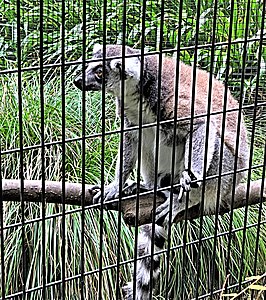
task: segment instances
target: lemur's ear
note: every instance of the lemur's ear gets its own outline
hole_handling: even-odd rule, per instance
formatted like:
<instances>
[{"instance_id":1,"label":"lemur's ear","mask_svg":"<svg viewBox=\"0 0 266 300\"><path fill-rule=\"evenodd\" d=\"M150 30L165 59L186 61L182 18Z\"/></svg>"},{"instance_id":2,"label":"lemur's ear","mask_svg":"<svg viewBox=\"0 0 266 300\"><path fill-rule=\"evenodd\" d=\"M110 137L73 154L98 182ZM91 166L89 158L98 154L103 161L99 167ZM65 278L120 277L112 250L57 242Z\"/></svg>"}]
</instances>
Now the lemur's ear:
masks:
<instances>
[{"instance_id":1,"label":"lemur's ear","mask_svg":"<svg viewBox=\"0 0 266 300\"><path fill-rule=\"evenodd\" d=\"M113 70L117 68L118 69L122 69L122 59L113 59L112 61L111 59L110 66L112 70L113 68Z\"/></svg>"},{"instance_id":2,"label":"lemur's ear","mask_svg":"<svg viewBox=\"0 0 266 300\"><path fill-rule=\"evenodd\" d=\"M137 79L141 78L140 77L140 61L138 57L127 57L129 58L125 58L125 67L124 69L126 78L127 77L134 77ZM110 65L111 69L116 70L114 69L118 69L121 73L122 69L122 60L120 57L119 59L115 59L111 60Z\"/></svg>"},{"instance_id":3,"label":"lemur's ear","mask_svg":"<svg viewBox=\"0 0 266 300\"><path fill-rule=\"evenodd\" d=\"M100 44L96 43L95 45L94 43L93 50L93 54L94 54L103 48L104 47Z\"/></svg>"}]
</instances>

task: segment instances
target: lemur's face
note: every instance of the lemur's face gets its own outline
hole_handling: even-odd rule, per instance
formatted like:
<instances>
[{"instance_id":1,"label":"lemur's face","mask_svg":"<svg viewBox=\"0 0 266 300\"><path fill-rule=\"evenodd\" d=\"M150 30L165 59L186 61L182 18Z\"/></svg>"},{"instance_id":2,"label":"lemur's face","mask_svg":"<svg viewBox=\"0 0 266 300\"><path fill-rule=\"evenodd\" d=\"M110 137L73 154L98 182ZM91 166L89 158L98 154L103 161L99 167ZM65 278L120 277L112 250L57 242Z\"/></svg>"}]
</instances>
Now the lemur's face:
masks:
<instances>
[{"instance_id":1,"label":"lemur's face","mask_svg":"<svg viewBox=\"0 0 266 300\"><path fill-rule=\"evenodd\" d=\"M122 80L127 81L131 79L135 80L139 80L140 66L140 61L138 57L133 57L125 58L125 64L123 72L121 55L122 51L122 45L106 45L106 54L105 67L101 60L89 63L85 71L85 80L83 80L81 73L74 81L74 83L79 89L89 91L98 91L102 89L102 85L104 82L107 91L119 97L121 91L120 84ZM103 50L102 46L98 44L94 46L92 59L99 59L103 58ZM126 47L126 54L132 54L139 52L128 47ZM113 59L110 57L114 57Z\"/></svg>"}]
</instances>

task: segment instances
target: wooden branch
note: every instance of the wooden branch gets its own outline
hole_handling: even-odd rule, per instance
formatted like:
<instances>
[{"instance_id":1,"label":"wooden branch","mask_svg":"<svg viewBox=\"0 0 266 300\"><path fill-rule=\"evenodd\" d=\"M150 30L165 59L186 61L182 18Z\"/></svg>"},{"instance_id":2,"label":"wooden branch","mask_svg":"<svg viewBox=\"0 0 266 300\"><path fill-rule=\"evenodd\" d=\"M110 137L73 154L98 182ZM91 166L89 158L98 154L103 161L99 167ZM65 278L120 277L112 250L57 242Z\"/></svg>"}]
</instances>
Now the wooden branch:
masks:
<instances>
[{"instance_id":1,"label":"wooden branch","mask_svg":"<svg viewBox=\"0 0 266 300\"><path fill-rule=\"evenodd\" d=\"M23 200L26 202L41 202L43 198L42 185L42 181L34 180L23 180ZM21 201L21 180L3 180L2 185L2 193L3 201ZM53 203L62 204L62 182L50 181L45 181L45 189L44 194L46 203ZM81 205L82 197L82 184L76 183L71 183L65 182L65 204L74 205ZM91 191L92 185L85 185L85 205L92 205L93 192Z\"/></svg>"},{"instance_id":2,"label":"wooden branch","mask_svg":"<svg viewBox=\"0 0 266 300\"><path fill-rule=\"evenodd\" d=\"M23 180L23 200L27 202L38 202L45 201L45 203L53 203L62 204L62 182L49 181L45 181L45 190L43 194L42 189L42 182L33 180ZM260 203L260 201L265 202L266 200L266 180L264 183L264 188L261 194L262 180L260 180L250 182L250 188L249 192L248 203L246 198L247 184L240 184L236 190L234 202L234 209ZM152 210L154 198L154 194L152 192L148 193L145 193L139 197L140 204L138 221L139 225L145 224L151 222L152 218ZM21 201L21 180L3 180L2 185L2 201ZM82 201L82 184L76 183L65 183L64 202L65 204L76 205L81 205ZM125 197L121 203L121 210L126 223L130 225L135 225L136 209L136 195L128 197ZM99 207L99 205L92 205L92 199L95 191L91 190L92 185L84 185L84 205L92 208ZM187 219L194 219L200 217L200 211L198 207L187 211ZM156 207L164 202L164 198L159 195L156 195ZM177 216L175 221L178 222L184 220L184 213ZM219 212L221 215L229 211L227 209L221 208ZM209 215L216 213L214 211L209 213Z\"/></svg>"}]
</instances>

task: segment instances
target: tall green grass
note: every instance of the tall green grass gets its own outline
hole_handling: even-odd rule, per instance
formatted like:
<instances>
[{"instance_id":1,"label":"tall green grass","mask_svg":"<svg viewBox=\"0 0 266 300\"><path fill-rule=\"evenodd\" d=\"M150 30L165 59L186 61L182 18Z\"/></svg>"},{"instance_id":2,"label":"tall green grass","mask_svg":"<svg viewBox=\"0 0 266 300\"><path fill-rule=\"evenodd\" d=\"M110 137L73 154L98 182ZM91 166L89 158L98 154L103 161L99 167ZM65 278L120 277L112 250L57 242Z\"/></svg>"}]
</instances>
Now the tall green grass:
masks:
<instances>
[{"instance_id":1,"label":"tall green grass","mask_svg":"<svg viewBox=\"0 0 266 300\"><path fill-rule=\"evenodd\" d=\"M18 292L22 289L22 267L23 248L26 252L26 259L27 289L40 286L42 282L42 257L45 256L45 262L47 267L46 284L61 279L61 269L65 268L67 278L80 273L81 226L81 212L74 212L67 215L65 221L59 216L47 219L45 223L45 231L42 233L41 210L41 205L26 203L24 213L26 222L35 221L25 226L25 246L21 244L21 203L6 202L4 208L4 226L15 226L4 230L2 236L5 247L4 255L5 275L5 295ZM22 126L24 150L24 179L41 179L41 149L27 150L27 146L40 145L41 140L40 90L37 76L31 80L25 79L22 90L23 108L23 122ZM61 180L62 164L62 151L60 141L62 141L62 102L60 94L61 88L59 81L53 80L44 87L44 129L46 143L59 142L45 148L45 180ZM10 149L19 149L19 115L17 93L17 79L15 75L9 80L2 80L0 96L2 100L0 112L0 123L1 149L6 152ZM123 226L120 233L117 232L118 215L109 213L104 215L104 233L103 265L116 264L117 248L117 236L122 235L121 244L122 249L121 259L125 260L131 255L132 239L130 231L127 227ZM100 222L99 211L85 210L85 272L97 269L99 264ZM65 123L66 139L73 139L82 137L82 103L81 94L73 89L72 83L68 82L66 89L66 106ZM100 177L101 155L101 137L93 139L87 139L84 160L86 165L85 174L85 180L89 183L97 183ZM83 161L81 140L67 142L65 157L66 181L81 182ZM86 135L101 133L101 118L100 95L86 98ZM2 153L2 177L7 178L18 178L20 170L19 155L18 151L14 153ZM116 155L117 136L106 136L105 161L107 169L113 169ZM113 99L107 98L106 106L107 116L105 123L107 131L113 130L115 125L114 106ZM108 299L109 288L115 289L115 270L103 272L104 298ZM97 273L93 273L85 279L85 293L91 297L97 294ZM79 279L68 281L65 291L68 299L79 299ZM47 299L60 299L60 283L55 286L47 289ZM62 212L61 206L46 204L45 216L50 216ZM66 248L62 249L62 222L66 223ZM33 292L28 299L41 299L41 292ZM121 275L124 279L130 271L121 266ZM66 265L61 264L62 251L65 251ZM44 237L47 246L44 250L41 244ZM66 211L70 212L76 208L68 206Z\"/></svg>"},{"instance_id":2,"label":"tall green grass","mask_svg":"<svg viewBox=\"0 0 266 300\"><path fill-rule=\"evenodd\" d=\"M24 72L22 78L22 105L24 160L23 176L28 179L41 179L41 148L26 149L41 142L40 82L44 83L44 140L51 145L45 147L45 180L62 180L62 117L64 117L66 134L65 169L67 181L80 182L83 174L87 183L99 183L102 162L101 136L86 139L84 158L82 148L82 117L85 113L86 124L84 128L86 135L102 133L101 94L87 94L84 107L81 93L73 88L72 82L75 71L75 65L65 69L65 83L60 82L60 70L56 68L45 68L45 77L40 80L38 71ZM42 286L42 257L47 267L45 279L46 283L60 282L47 288L46 299L62 299L61 288L62 269L65 269L67 279L80 274L81 246L81 212L70 206L66 206L67 214L64 221L60 215L63 208L59 205L45 205L45 216L56 216L46 219L42 231L41 208L38 204L25 204L25 218L28 223L25 227L25 242L22 246L21 207L19 203L4 202L4 223L6 227L0 235L5 247L4 256L5 274L0 274L4 277L6 295L22 291L22 260L26 256L26 289ZM186 299L193 298L198 277L200 294L208 293L213 278L215 290L221 288L225 281L228 250L229 215L225 215L218 220L218 242L213 256L213 238L215 221L213 217L204 217L202 247L191 242L199 238L199 220L188 222L187 234L184 238L184 222L173 227L171 245L174 249L171 253L171 280L167 288L165 277L161 277L160 294L156 299L162 299L166 290L170 291L172 299L179 299L181 291ZM102 42L103 1L86 1L86 24L83 24L83 3L79 1L65 1L65 31L62 33L62 2L43 0L44 15L43 32L44 43L43 54L44 64L61 63L63 50L67 63L79 59L82 54L82 26L86 26L86 49L89 54L94 42ZM103 235L100 237L100 215L96 210L85 210L85 266L85 272L90 272L85 278L85 299L98 299L99 272L94 271L99 268L100 239L103 239L103 266L115 264L118 250L121 262L132 258L134 249L133 232L123 224L118 233L118 213L105 212L103 216ZM156 50L159 46L159 27L163 26L163 48L175 48L177 41L177 27L182 26L181 47L194 46L197 11L197 2L184 0L181 13L179 1L165 1L164 25L161 21L161 1L147 1L145 43L148 50ZM234 212L229 268L231 284L239 282L246 276L264 272L266 259L265 238L265 205L262 212L263 223L260 227L256 268L254 264L257 233L258 207L249 208L248 224L252 225L247 230L245 248L242 250L244 210L238 210ZM3 178L18 178L21 169L19 151L7 152L20 147L17 73L0 76L0 110L1 168ZM243 43L232 44L229 82L235 95L239 98L240 72L245 67L244 94L247 103L253 103L256 80L260 79L260 102L265 101L265 75L266 47L263 47L260 76L253 72L257 69L258 41L247 43L247 62L243 66ZM38 66L40 61L40 2L20 1L20 25L22 57L21 67ZM0 0L0 34L0 70L18 68L17 55L17 4L15 0L7 1ZM142 1L127 1L126 43L139 48L141 42L141 27ZM123 27L123 1L107 1L107 43L121 42ZM201 1L200 13L199 40L200 45L211 43L213 22L213 0ZM216 42L227 42L231 1L218 1L218 10L216 36ZM111 182L114 171L114 165L119 137L115 134L106 136L104 165L105 169L105 182ZM233 40L243 40L246 24L247 0L240 0L234 3L233 27ZM253 164L261 164L263 160L265 139L265 118L262 111L262 117L258 120L256 130L255 148L253 156ZM115 299L117 268L103 271L101 299ZM261 28L262 2L251 1L248 38L257 37ZM214 72L218 78L224 79L227 46L216 46ZM113 98L108 97L106 104L106 118L105 123L107 132L117 128ZM66 299L80 299L80 279L75 277L67 281L65 289ZM199 67L210 69L210 47L197 49ZM120 267L120 288L129 278L131 265L127 264ZM180 58L188 63L193 62L194 49L182 48ZM27 295L27 299L42 299L41 291L34 291ZM66 224L66 246L63 250L62 222ZM65 89L65 116L62 115L62 84ZM244 250L243 278L240 279L241 255ZM254 179L261 177L262 171L262 167L251 174ZM121 245L117 250L117 236L121 236ZM188 245L184 254L182 249L184 239ZM65 254L66 264L62 266L62 250ZM61 48L62 34L65 39L65 49ZM182 13L182 25L178 24L178 15ZM46 248L42 249L42 241L45 236ZM85 162L85 174L81 173Z\"/></svg>"}]
</instances>

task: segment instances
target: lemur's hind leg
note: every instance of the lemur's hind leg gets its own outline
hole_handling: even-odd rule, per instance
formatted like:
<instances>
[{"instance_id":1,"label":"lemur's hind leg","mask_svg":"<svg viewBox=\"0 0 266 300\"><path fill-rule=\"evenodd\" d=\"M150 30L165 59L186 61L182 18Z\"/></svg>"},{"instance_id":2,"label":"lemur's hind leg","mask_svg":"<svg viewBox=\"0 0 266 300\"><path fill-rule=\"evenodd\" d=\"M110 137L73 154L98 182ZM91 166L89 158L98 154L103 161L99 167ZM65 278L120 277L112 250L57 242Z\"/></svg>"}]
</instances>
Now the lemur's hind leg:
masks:
<instances>
[{"instance_id":1,"label":"lemur's hind leg","mask_svg":"<svg viewBox=\"0 0 266 300\"><path fill-rule=\"evenodd\" d=\"M126 300L149 300L150 298L151 284L153 289L156 285L159 275L160 271L159 264L160 266L160 254L155 253L163 249L165 241L167 236L166 231L162 226L155 225L154 237L152 231L152 224L147 224L140 227L140 232L138 238L138 257L136 273L136 277L123 288L124 295ZM136 287L135 294L135 298L133 298L134 293L133 290L133 281L136 281L135 286ZM152 244L154 248L154 254L151 258L151 254Z\"/></svg>"}]
</instances>

